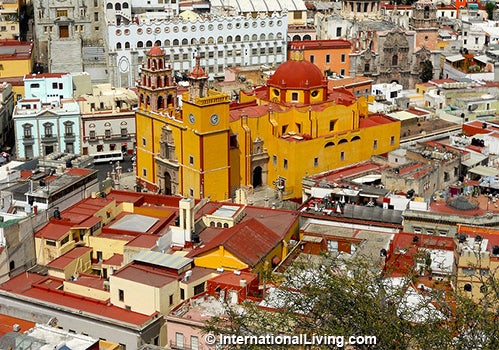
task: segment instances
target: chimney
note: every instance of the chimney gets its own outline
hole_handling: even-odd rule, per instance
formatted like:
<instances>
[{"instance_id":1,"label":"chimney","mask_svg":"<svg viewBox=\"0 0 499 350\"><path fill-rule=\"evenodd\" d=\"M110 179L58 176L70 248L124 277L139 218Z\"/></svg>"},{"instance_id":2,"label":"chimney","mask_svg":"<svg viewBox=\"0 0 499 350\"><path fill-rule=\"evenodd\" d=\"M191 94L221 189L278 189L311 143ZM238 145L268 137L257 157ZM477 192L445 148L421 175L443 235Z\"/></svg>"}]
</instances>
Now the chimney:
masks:
<instances>
[{"instance_id":1,"label":"chimney","mask_svg":"<svg viewBox=\"0 0 499 350\"><path fill-rule=\"evenodd\" d=\"M180 228L184 230L185 240L191 242L191 234L194 228L194 200L189 198L183 198L179 203L180 224Z\"/></svg>"}]
</instances>

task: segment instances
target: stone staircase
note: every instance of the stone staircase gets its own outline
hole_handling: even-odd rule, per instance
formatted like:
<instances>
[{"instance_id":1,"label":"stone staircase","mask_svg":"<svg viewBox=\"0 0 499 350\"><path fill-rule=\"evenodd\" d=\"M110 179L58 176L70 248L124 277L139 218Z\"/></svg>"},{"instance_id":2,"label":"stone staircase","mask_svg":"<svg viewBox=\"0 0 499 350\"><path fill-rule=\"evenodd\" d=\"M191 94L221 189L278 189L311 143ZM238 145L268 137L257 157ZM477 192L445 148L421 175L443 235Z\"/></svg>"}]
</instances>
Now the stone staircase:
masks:
<instances>
[{"instance_id":1,"label":"stone staircase","mask_svg":"<svg viewBox=\"0 0 499 350\"><path fill-rule=\"evenodd\" d=\"M51 56L50 69L51 72L79 72L83 71L82 58L82 51L80 39L58 39L50 41L50 58Z\"/></svg>"}]
</instances>

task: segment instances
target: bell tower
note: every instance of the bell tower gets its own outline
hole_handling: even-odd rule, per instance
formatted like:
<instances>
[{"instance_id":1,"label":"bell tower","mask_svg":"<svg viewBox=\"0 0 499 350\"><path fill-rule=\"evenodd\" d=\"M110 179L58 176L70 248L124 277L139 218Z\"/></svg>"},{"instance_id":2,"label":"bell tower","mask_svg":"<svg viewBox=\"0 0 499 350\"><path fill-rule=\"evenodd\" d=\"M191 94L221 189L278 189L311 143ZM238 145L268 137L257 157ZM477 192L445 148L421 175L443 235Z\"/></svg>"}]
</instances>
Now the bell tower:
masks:
<instances>
[{"instance_id":1,"label":"bell tower","mask_svg":"<svg viewBox=\"0 0 499 350\"><path fill-rule=\"evenodd\" d=\"M146 59L142 64L139 85L138 84L139 102L139 108L143 110L158 112L159 111L174 111L177 106L177 89L172 75L172 71L171 67L166 65L164 51L159 47L155 45L146 54Z\"/></svg>"},{"instance_id":2,"label":"bell tower","mask_svg":"<svg viewBox=\"0 0 499 350\"><path fill-rule=\"evenodd\" d=\"M224 200L230 198L230 172L229 139L230 132L229 125L229 96L225 94L208 88L208 76L201 66L199 57L197 56L195 65L188 77L190 86L187 93L182 94L182 118L187 129L182 140L183 153L180 162L183 166L183 180L181 192L195 198L209 197L213 200Z\"/></svg>"}]
</instances>

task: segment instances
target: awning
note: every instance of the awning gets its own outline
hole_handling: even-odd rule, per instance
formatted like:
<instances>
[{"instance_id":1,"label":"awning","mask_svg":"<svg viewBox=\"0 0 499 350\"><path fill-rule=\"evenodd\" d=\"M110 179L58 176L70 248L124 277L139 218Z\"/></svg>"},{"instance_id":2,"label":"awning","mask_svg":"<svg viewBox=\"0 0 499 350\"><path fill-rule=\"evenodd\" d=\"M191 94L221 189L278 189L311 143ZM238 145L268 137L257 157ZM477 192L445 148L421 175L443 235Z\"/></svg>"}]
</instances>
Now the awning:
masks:
<instances>
[{"instance_id":1,"label":"awning","mask_svg":"<svg viewBox=\"0 0 499 350\"><path fill-rule=\"evenodd\" d=\"M499 169L494 168L490 167L482 166L478 166L474 168L468 170L468 172L482 176L495 176L499 175Z\"/></svg>"},{"instance_id":2,"label":"awning","mask_svg":"<svg viewBox=\"0 0 499 350\"><path fill-rule=\"evenodd\" d=\"M372 174L364 176L354 179L353 181L354 183L358 183L360 184L374 182L381 179L381 174Z\"/></svg>"},{"instance_id":3,"label":"awning","mask_svg":"<svg viewBox=\"0 0 499 350\"><path fill-rule=\"evenodd\" d=\"M448 61L452 62L456 62L462 60L464 60L464 58L460 53L459 55L447 56L445 59Z\"/></svg>"}]
</instances>

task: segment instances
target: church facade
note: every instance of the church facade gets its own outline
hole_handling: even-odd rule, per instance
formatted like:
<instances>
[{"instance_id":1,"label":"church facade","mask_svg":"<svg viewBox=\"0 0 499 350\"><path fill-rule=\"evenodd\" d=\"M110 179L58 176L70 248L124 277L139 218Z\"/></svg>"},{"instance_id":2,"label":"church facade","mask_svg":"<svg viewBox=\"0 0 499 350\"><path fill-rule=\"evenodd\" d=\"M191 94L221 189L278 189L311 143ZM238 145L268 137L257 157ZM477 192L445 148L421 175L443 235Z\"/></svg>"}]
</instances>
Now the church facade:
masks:
<instances>
[{"instance_id":1,"label":"church facade","mask_svg":"<svg viewBox=\"0 0 499 350\"><path fill-rule=\"evenodd\" d=\"M400 122L383 115L369 115L366 97L357 98L347 90L328 91L326 78L318 67L304 59L302 50L292 50L288 61L280 65L265 85L241 93L237 102L230 102L228 95L207 88L208 76L199 65L199 60L189 75L190 85L187 91L181 94L181 108L178 103L177 88L173 83L171 69L165 67L164 51L154 46L146 55L139 87L139 109L136 115L137 133L137 179L141 187L167 194L178 194L195 198L209 197L213 200L226 200L232 198L236 190L243 186L275 186L285 198L302 198L301 180L304 176L326 171L365 160L373 155L386 153L399 147Z\"/></svg>"}]
</instances>

